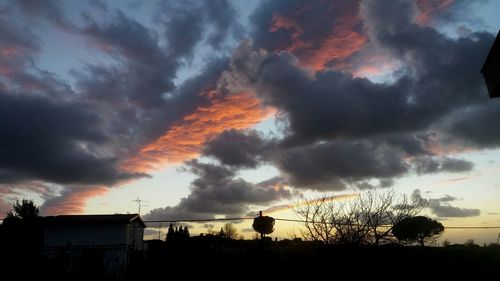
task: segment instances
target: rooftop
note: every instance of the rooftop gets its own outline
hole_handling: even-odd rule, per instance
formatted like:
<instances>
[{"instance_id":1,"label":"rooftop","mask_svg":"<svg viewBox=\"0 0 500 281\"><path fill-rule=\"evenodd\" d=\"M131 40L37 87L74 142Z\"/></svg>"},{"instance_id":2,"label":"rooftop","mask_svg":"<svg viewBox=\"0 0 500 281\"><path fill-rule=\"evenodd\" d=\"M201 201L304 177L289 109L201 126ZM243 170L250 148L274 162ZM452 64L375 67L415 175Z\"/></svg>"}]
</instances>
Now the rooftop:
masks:
<instances>
[{"instance_id":1,"label":"rooftop","mask_svg":"<svg viewBox=\"0 0 500 281\"><path fill-rule=\"evenodd\" d=\"M138 220L140 224L144 227L146 227L144 223L138 214L101 214L99 215L67 215L49 216L44 218L45 223L52 224L85 224L104 223L108 224L115 223L129 223Z\"/></svg>"}]
</instances>

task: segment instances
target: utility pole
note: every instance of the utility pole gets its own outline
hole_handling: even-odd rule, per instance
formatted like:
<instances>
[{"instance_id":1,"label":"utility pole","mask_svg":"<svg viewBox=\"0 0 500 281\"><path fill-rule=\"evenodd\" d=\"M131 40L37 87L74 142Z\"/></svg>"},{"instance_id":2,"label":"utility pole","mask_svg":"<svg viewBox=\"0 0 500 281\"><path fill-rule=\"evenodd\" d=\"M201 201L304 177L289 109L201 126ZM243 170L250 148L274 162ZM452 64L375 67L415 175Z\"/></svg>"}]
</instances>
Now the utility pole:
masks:
<instances>
[{"instance_id":1,"label":"utility pole","mask_svg":"<svg viewBox=\"0 0 500 281\"><path fill-rule=\"evenodd\" d=\"M148 205L141 204L144 202L148 202L150 201L142 200L141 199L137 197L135 201L134 199L132 202L136 202L138 205L138 214L141 215L141 206L150 206Z\"/></svg>"},{"instance_id":2,"label":"utility pole","mask_svg":"<svg viewBox=\"0 0 500 281\"><path fill-rule=\"evenodd\" d=\"M159 225L158 234L158 239L161 240L161 236L160 238L161 232L161 228L162 224L160 221Z\"/></svg>"}]
</instances>

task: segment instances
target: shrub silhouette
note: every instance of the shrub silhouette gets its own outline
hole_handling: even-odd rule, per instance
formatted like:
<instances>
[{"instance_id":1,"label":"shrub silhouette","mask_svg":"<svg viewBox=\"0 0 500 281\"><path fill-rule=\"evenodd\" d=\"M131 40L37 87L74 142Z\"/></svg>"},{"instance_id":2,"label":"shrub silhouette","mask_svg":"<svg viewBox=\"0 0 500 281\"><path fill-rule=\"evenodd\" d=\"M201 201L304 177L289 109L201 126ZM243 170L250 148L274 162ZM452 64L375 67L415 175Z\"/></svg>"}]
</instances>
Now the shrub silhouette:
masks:
<instances>
[{"instance_id":1,"label":"shrub silhouette","mask_svg":"<svg viewBox=\"0 0 500 281\"><path fill-rule=\"evenodd\" d=\"M444 226L439 222L424 216L418 216L414 217L410 217L406 218L395 224L392 231L394 235L398 240L413 243L418 243L422 246L425 246L425 243L434 242L441 235L444 230Z\"/></svg>"},{"instance_id":2,"label":"shrub silhouette","mask_svg":"<svg viewBox=\"0 0 500 281\"><path fill-rule=\"evenodd\" d=\"M253 229L261 235L261 239L263 239L266 234L271 234L274 230L274 226L275 222L274 218L267 216L262 216L262 212L260 212L259 216L254 219L254 221L252 225Z\"/></svg>"}]
</instances>

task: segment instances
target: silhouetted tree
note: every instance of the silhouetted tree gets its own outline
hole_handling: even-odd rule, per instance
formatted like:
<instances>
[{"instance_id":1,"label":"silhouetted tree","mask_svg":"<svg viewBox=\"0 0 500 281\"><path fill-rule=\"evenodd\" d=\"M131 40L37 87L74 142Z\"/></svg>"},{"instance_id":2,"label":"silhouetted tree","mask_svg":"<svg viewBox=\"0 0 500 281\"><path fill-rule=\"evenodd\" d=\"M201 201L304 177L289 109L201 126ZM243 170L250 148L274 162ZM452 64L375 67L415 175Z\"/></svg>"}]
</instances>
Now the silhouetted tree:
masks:
<instances>
[{"instance_id":1,"label":"silhouetted tree","mask_svg":"<svg viewBox=\"0 0 500 281\"><path fill-rule=\"evenodd\" d=\"M418 216L414 217L410 217L406 218L395 224L392 231L394 235L397 239L401 241L420 244L421 246L425 246L426 243L435 242L444 230L444 226L439 222L430 218L423 216Z\"/></svg>"},{"instance_id":2,"label":"silhouetted tree","mask_svg":"<svg viewBox=\"0 0 500 281\"><path fill-rule=\"evenodd\" d=\"M169 226L168 231L166 237L166 241L172 242L174 238L175 233L174 228L172 223L170 223Z\"/></svg>"},{"instance_id":3,"label":"silhouetted tree","mask_svg":"<svg viewBox=\"0 0 500 281\"><path fill-rule=\"evenodd\" d=\"M255 218L252 225L253 229L260 234L262 240L266 234L271 234L274 230L274 226L275 222L274 218L267 216L262 216L262 212L260 212L258 217Z\"/></svg>"},{"instance_id":4,"label":"silhouetted tree","mask_svg":"<svg viewBox=\"0 0 500 281\"><path fill-rule=\"evenodd\" d=\"M392 191L380 192L375 190L371 190L358 195L347 197L337 197L333 196L320 198L298 203L295 206L294 211L299 218L305 222L306 231L301 234L308 240L319 241L329 244L334 243L356 245L366 244L377 245L394 241L392 233L392 226L405 218L418 214L425 206L426 201L418 200L411 201L404 195L399 195Z\"/></svg>"},{"instance_id":5,"label":"silhouetted tree","mask_svg":"<svg viewBox=\"0 0 500 281\"><path fill-rule=\"evenodd\" d=\"M222 233L221 237L232 240L237 239L238 235L237 230L232 223L227 223L222 227L221 231Z\"/></svg>"},{"instance_id":6,"label":"silhouetted tree","mask_svg":"<svg viewBox=\"0 0 500 281\"><path fill-rule=\"evenodd\" d=\"M174 224L170 223L167 234L166 239L167 243L182 243L189 240L190 234L187 226L183 227L184 226L176 227L174 229Z\"/></svg>"},{"instance_id":7,"label":"silhouetted tree","mask_svg":"<svg viewBox=\"0 0 500 281\"><path fill-rule=\"evenodd\" d=\"M472 247L479 247L479 245L475 243L475 240L473 239L467 239L465 243L464 244L465 246Z\"/></svg>"},{"instance_id":8,"label":"silhouetted tree","mask_svg":"<svg viewBox=\"0 0 500 281\"><path fill-rule=\"evenodd\" d=\"M1 233L3 237L0 239L4 242L2 249L2 254L10 260L14 262L22 260L23 261L22 266L29 268L37 264L41 257L42 233L41 222L42 218L38 217L39 210L32 200L23 199L21 202L17 201L13 206L13 211L8 212L1 226ZM21 265L19 264L14 264L14 266ZM8 268L10 265L4 265Z\"/></svg>"},{"instance_id":9,"label":"silhouetted tree","mask_svg":"<svg viewBox=\"0 0 500 281\"><path fill-rule=\"evenodd\" d=\"M32 222L38 217L39 212L38 208L32 200L23 199L21 203L17 200L13 205L14 211L9 211L6 216L3 223L5 225L13 224L23 222L25 223Z\"/></svg>"}]
</instances>

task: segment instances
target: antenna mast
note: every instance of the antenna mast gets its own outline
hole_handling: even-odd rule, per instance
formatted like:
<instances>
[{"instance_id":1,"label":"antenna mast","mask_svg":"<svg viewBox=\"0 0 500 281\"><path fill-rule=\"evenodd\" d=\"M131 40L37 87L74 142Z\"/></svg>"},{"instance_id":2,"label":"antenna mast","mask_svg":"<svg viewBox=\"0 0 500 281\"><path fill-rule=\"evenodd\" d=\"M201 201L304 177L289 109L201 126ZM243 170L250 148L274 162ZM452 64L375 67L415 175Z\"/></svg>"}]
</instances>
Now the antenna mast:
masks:
<instances>
[{"instance_id":1,"label":"antenna mast","mask_svg":"<svg viewBox=\"0 0 500 281\"><path fill-rule=\"evenodd\" d=\"M136 199L131 202L136 202L138 206L138 214L141 215L141 206L150 206L141 203L148 202L150 201L142 200L141 199L137 197Z\"/></svg>"}]
</instances>

